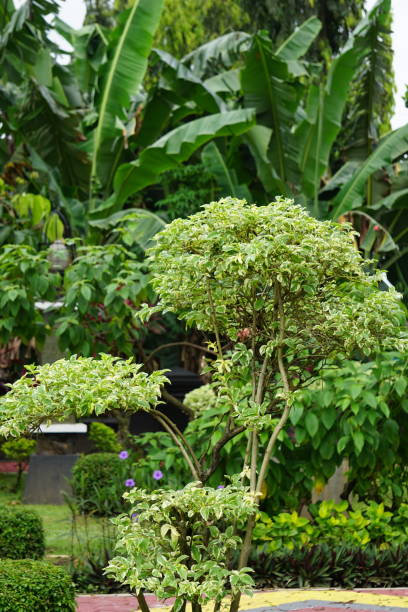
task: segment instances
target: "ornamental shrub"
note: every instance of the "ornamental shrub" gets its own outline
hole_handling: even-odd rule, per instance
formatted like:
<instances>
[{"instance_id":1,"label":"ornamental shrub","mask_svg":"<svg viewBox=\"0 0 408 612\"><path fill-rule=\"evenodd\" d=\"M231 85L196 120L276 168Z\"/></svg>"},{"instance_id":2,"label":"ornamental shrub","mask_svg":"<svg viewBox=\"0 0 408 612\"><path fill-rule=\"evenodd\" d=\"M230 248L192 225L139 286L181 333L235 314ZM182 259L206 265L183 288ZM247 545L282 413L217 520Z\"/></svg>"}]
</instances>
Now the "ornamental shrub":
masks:
<instances>
[{"instance_id":1,"label":"ornamental shrub","mask_svg":"<svg viewBox=\"0 0 408 612\"><path fill-rule=\"evenodd\" d=\"M367 504L358 502L352 509L346 500L336 504L332 499L309 506L310 519L299 516L297 512L283 512L270 517L265 512L258 512L254 534L254 542L262 547L264 551L272 552L284 549L291 550L296 548L311 547L317 542L333 546L345 545L362 549L369 545L375 545L385 548L406 543L408 539L408 504L403 504L393 513L385 509L383 504L379 504L373 501Z\"/></svg>"},{"instance_id":2,"label":"ornamental shrub","mask_svg":"<svg viewBox=\"0 0 408 612\"><path fill-rule=\"evenodd\" d=\"M184 399L184 404L193 410L196 415L205 410L215 407L216 403L216 395L210 385L207 384L197 388L187 393Z\"/></svg>"},{"instance_id":3,"label":"ornamental shrub","mask_svg":"<svg viewBox=\"0 0 408 612\"><path fill-rule=\"evenodd\" d=\"M112 515L123 511L124 507L122 496L125 490L125 481L129 476L126 472L127 462L120 459L117 454L109 453L95 453L80 457L73 468L71 482L73 493L78 509L81 513L94 513L102 515Z\"/></svg>"},{"instance_id":4,"label":"ornamental shrub","mask_svg":"<svg viewBox=\"0 0 408 612\"><path fill-rule=\"evenodd\" d=\"M229 593L249 592L253 582L246 567L232 572L229 568L229 561L233 552L243 543L238 533L255 509L254 498L247 489L239 485L236 477L236 483L217 489L202 487L200 483L191 483L181 490L175 491L158 490L150 493L139 489L134 489L124 495L133 506L128 514L112 520L118 529L118 556L111 561L107 569L107 573L137 592L141 591L153 592L161 599L176 597L174 610L179 610L185 600L191 601L193 608L212 600L219 602Z\"/></svg>"},{"instance_id":5,"label":"ornamental shrub","mask_svg":"<svg viewBox=\"0 0 408 612\"><path fill-rule=\"evenodd\" d=\"M118 441L116 432L110 427L102 423L94 422L90 426L89 437L98 451L110 453L117 453L120 451L121 447Z\"/></svg>"},{"instance_id":6,"label":"ornamental shrub","mask_svg":"<svg viewBox=\"0 0 408 612\"><path fill-rule=\"evenodd\" d=\"M43 561L25 560L0 560L0 612L75 612L76 608L74 586L67 572L62 568Z\"/></svg>"},{"instance_id":7,"label":"ornamental shrub","mask_svg":"<svg viewBox=\"0 0 408 612\"><path fill-rule=\"evenodd\" d=\"M21 481L24 465L29 459L31 454L35 451L37 445L37 441L24 438L20 438L15 440L9 440L1 445L1 449L6 457L18 463L18 471L15 488L16 492L19 489Z\"/></svg>"},{"instance_id":8,"label":"ornamental shrub","mask_svg":"<svg viewBox=\"0 0 408 612\"><path fill-rule=\"evenodd\" d=\"M0 558L19 559L29 558L36 559L43 557L45 549L45 542L43 526L40 518L35 511L24 508L4 506L0 506Z\"/></svg>"}]
</instances>

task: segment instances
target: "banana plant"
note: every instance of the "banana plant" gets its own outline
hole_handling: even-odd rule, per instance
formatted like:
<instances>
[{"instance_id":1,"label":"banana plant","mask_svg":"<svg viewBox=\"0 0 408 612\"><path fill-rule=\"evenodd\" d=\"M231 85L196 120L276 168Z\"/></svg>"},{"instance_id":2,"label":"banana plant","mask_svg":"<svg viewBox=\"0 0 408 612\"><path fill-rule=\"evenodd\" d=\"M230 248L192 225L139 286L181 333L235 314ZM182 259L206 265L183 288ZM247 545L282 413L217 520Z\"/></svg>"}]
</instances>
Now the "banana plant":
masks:
<instances>
[{"instance_id":1,"label":"banana plant","mask_svg":"<svg viewBox=\"0 0 408 612\"><path fill-rule=\"evenodd\" d=\"M123 26L118 39L113 38L111 46L112 54L104 81L100 103L97 108L98 119L95 131L91 134L92 142L92 158L91 181L99 181L104 188L105 194L109 193L110 185L124 146L124 139L121 130L122 123L127 120L132 98L137 94L146 72L148 58L159 21L164 0L140 0L134 3Z\"/></svg>"}]
</instances>

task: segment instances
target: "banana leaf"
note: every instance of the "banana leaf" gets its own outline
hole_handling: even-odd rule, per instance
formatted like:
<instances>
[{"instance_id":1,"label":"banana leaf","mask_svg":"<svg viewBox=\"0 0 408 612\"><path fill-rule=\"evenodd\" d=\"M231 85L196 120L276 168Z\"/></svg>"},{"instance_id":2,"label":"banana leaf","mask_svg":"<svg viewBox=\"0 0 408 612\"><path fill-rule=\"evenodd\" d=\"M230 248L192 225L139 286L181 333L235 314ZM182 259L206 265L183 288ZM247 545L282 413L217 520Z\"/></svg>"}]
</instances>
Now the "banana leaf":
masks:
<instances>
[{"instance_id":1,"label":"banana leaf","mask_svg":"<svg viewBox=\"0 0 408 612\"><path fill-rule=\"evenodd\" d=\"M189 67L195 74L201 78L208 78L213 75L215 70L215 74L220 71L220 67L224 70L233 66L243 51L247 50L251 36L245 32L235 31L219 37L199 47L182 58L182 63Z\"/></svg>"},{"instance_id":2,"label":"banana leaf","mask_svg":"<svg viewBox=\"0 0 408 612\"><path fill-rule=\"evenodd\" d=\"M400 207L408 208L408 188L406 188L393 192L384 198L378 200L370 206L370 209L375 210L379 210L384 208L390 210L396 208L402 208ZM399 203L400 200L402 200L402 207ZM394 206L398 203L399 205L398 206Z\"/></svg>"},{"instance_id":3,"label":"banana leaf","mask_svg":"<svg viewBox=\"0 0 408 612\"><path fill-rule=\"evenodd\" d=\"M235 135L242 134L254 124L254 109L241 109L238 110L215 114L194 120L179 127L166 134L156 142L144 149L136 161L121 165L116 172L114 183L115 192L111 201L113 208L119 208L126 200L130 196L146 186L156 183L161 173L170 169L178 167L181 162L185 161L201 146L218 136Z\"/></svg>"},{"instance_id":4,"label":"banana leaf","mask_svg":"<svg viewBox=\"0 0 408 612\"><path fill-rule=\"evenodd\" d=\"M344 185L333 201L333 210L331 214L331 218L337 218L344 212L360 207L364 199L365 193L365 186L368 179L373 173L405 153L408 149L408 124L392 132L381 141L378 146L355 173L351 180Z\"/></svg>"},{"instance_id":5,"label":"banana leaf","mask_svg":"<svg viewBox=\"0 0 408 612\"><path fill-rule=\"evenodd\" d=\"M249 188L244 184L239 184L237 178L236 173L234 169L229 168L221 152L218 147L214 142L209 142L204 148L201 154L201 158L209 174L213 177L220 187L222 196L230 196L251 201L252 197Z\"/></svg>"},{"instance_id":6,"label":"banana leaf","mask_svg":"<svg viewBox=\"0 0 408 612\"><path fill-rule=\"evenodd\" d=\"M284 184L280 180L274 171L274 169L268 158L268 150L272 132L271 129L261 125L256 125L249 129L243 137L251 153L256 165L258 178L259 178L265 191L270 197L279 194L284 193L286 188Z\"/></svg>"},{"instance_id":7,"label":"banana leaf","mask_svg":"<svg viewBox=\"0 0 408 612\"><path fill-rule=\"evenodd\" d=\"M299 165L303 178L302 184L303 190L307 196L314 199L314 214L319 217L318 196L321 178L328 166L331 149L341 127L342 118L349 92L350 84L357 72L361 62L368 52L367 37L372 21L376 16L381 7L381 1L357 26L341 52L332 62L326 79L313 94L317 111L311 117L310 113L299 127L297 133L300 138L299 145L300 154ZM385 2L389 0L381 0Z\"/></svg>"},{"instance_id":8,"label":"banana leaf","mask_svg":"<svg viewBox=\"0 0 408 612\"><path fill-rule=\"evenodd\" d=\"M136 94L142 82L147 66L147 59L151 49L154 35L159 23L163 0L138 0L130 10L124 24L120 24L121 33L117 41L113 36L114 54L109 64L100 102L98 123L93 137L92 170L91 174L93 179L98 179L103 185L108 187L123 145L120 138L121 133L117 126L117 118L123 122L127 119L126 115L132 96Z\"/></svg>"},{"instance_id":9,"label":"banana leaf","mask_svg":"<svg viewBox=\"0 0 408 612\"><path fill-rule=\"evenodd\" d=\"M338 171L331 177L320 191L320 194L332 191L342 187L345 183L349 181L354 174L356 170L360 167L361 163L355 160L351 161L348 161L340 167Z\"/></svg>"},{"instance_id":10,"label":"banana leaf","mask_svg":"<svg viewBox=\"0 0 408 612\"><path fill-rule=\"evenodd\" d=\"M234 93L240 90L240 70L237 68L222 72L214 76L209 78L204 81L205 86L215 93Z\"/></svg>"},{"instance_id":11,"label":"banana leaf","mask_svg":"<svg viewBox=\"0 0 408 612\"><path fill-rule=\"evenodd\" d=\"M272 129L268 152L268 158L283 185L292 179L292 175L295 170L295 161L298 153L293 147L292 129L295 119L303 87L299 80L291 78L287 63L279 58L274 54L272 41L264 33L254 35L252 46L246 56L245 66L241 72L241 83L244 96L244 102L247 107L255 108L257 115L257 124Z\"/></svg>"},{"instance_id":12,"label":"banana leaf","mask_svg":"<svg viewBox=\"0 0 408 612\"><path fill-rule=\"evenodd\" d=\"M176 96L183 102L191 100L195 102L198 108L209 113L215 113L223 110L225 105L222 99L206 86L204 82L193 72L169 53L158 49L154 49L153 54L161 61L160 79L160 83L164 83L174 96Z\"/></svg>"},{"instance_id":13,"label":"banana leaf","mask_svg":"<svg viewBox=\"0 0 408 612\"><path fill-rule=\"evenodd\" d=\"M166 224L162 218L148 210L143 209L132 208L120 211L102 219L89 220L89 225L101 230L111 230L120 235L123 241L127 246L131 247L136 244L144 250L150 246L155 234L163 229Z\"/></svg>"},{"instance_id":14,"label":"banana leaf","mask_svg":"<svg viewBox=\"0 0 408 612\"><path fill-rule=\"evenodd\" d=\"M281 45L276 51L276 55L280 58L287 61L297 60L306 53L320 31L322 26L320 21L317 17L312 16L299 26L295 30Z\"/></svg>"}]
</instances>

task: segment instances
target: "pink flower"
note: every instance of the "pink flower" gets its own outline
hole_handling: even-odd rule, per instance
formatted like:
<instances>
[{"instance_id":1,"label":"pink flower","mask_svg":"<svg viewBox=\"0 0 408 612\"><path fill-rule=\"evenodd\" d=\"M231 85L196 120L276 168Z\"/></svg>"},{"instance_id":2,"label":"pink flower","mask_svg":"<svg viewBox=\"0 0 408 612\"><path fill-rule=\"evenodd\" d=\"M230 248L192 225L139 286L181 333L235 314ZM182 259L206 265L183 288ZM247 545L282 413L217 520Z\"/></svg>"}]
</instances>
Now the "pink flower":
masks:
<instances>
[{"instance_id":1,"label":"pink flower","mask_svg":"<svg viewBox=\"0 0 408 612\"><path fill-rule=\"evenodd\" d=\"M373 231L378 231L380 230L380 226L378 225L374 225L373 229L375 230Z\"/></svg>"},{"instance_id":2,"label":"pink flower","mask_svg":"<svg viewBox=\"0 0 408 612\"><path fill-rule=\"evenodd\" d=\"M238 332L238 339L241 341L248 339L251 335L251 330L248 328L244 328Z\"/></svg>"}]
</instances>

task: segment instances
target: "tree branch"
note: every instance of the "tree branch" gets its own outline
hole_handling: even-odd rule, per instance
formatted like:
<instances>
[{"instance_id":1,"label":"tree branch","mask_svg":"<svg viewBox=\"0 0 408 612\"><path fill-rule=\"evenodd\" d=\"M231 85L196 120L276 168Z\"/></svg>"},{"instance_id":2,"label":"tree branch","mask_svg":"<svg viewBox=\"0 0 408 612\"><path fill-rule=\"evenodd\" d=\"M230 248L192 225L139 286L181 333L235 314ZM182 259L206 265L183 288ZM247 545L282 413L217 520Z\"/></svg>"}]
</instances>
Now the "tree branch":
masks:
<instances>
[{"instance_id":1,"label":"tree branch","mask_svg":"<svg viewBox=\"0 0 408 612\"><path fill-rule=\"evenodd\" d=\"M195 415L194 411L167 391L166 389L162 388L161 393L163 399L175 406L185 413L189 418L191 420Z\"/></svg>"},{"instance_id":2,"label":"tree branch","mask_svg":"<svg viewBox=\"0 0 408 612\"><path fill-rule=\"evenodd\" d=\"M208 293L212 316L214 331L216 339L218 354L219 359L223 359L223 355L221 343L217 324L215 306L213 300L211 288L210 280L211 279L207 278Z\"/></svg>"},{"instance_id":3,"label":"tree branch","mask_svg":"<svg viewBox=\"0 0 408 612\"><path fill-rule=\"evenodd\" d=\"M197 344L186 341L178 341L180 342L175 342L164 344L155 349L149 354L145 360L145 363L148 363L152 358L156 354L160 351L164 349L169 348L176 346L188 346L207 353L213 356L217 356L214 352L208 349Z\"/></svg>"},{"instance_id":4,"label":"tree branch","mask_svg":"<svg viewBox=\"0 0 408 612\"><path fill-rule=\"evenodd\" d=\"M189 467L193 477L196 480L201 480L192 460L171 426L170 427L163 417L164 415L159 411L155 410L151 410L150 413L162 426L170 435L182 453Z\"/></svg>"},{"instance_id":5,"label":"tree branch","mask_svg":"<svg viewBox=\"0 0 408 612\"><path fill-rule=\"evenodd\" d=\"M220 461L220 453L222 449L228 441L232 439L244 431L247 428L243 425L232 430L226 431L220 440L216 444L213 449L212 454L212 460L211 465L208 469L203 476L203 481L206 482L210 476L214 473L218 466Z\"/></svg>"}]
</instances>

